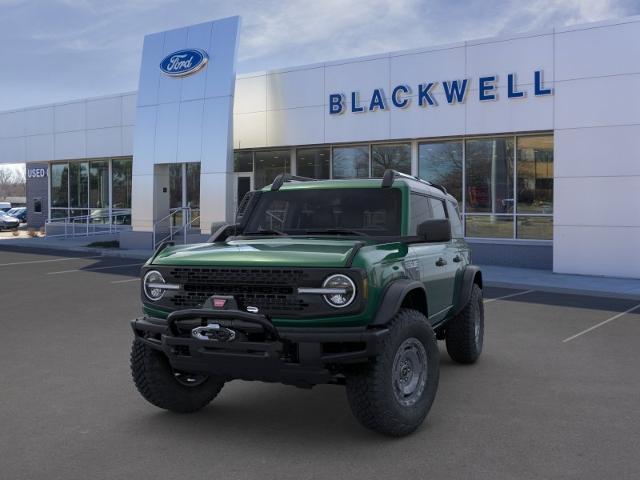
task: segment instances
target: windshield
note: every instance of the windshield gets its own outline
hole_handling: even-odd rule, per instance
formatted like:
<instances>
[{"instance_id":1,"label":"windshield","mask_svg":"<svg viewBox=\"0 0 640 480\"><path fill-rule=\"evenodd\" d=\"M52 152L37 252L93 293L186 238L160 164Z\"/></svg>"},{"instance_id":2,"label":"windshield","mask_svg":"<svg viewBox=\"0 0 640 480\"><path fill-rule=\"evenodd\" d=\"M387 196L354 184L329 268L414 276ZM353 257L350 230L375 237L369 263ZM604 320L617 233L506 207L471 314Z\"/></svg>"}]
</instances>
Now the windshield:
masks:
<instances>
[{"instance_id":1,"label":"windshield","mask_svg":"<svg viewBox=\"0 0 640 480\"><path fill-rule=\"evenodd\" d=\"M256 234L274 234L303 235L316 234L339 235L395 236L401 235L401 193L398 189L344 188L328 189L288 190L263 193L252 213L244 232L249 235Z\"/></svg>"}]
</instances>

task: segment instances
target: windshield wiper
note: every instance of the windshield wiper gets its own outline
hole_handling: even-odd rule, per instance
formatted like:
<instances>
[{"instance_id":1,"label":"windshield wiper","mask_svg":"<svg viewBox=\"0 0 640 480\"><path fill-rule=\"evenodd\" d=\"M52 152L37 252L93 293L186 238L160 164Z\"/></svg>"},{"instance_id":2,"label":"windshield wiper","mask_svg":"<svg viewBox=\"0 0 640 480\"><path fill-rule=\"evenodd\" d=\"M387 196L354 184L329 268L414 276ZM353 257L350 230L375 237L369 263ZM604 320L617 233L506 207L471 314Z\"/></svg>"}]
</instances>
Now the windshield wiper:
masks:
<instances>
[{"instance_id":1,"label":"windshield wiper","mask_svg":"<svg viewBox=\"0 0 640 480\"><path fill-rule=\"evenodd\" d=\"M244 235L273 235L284 236L288 236L288 234L284 232L270 229L260 229L254 232L245 232Z\"/></svg>"},{"instance_id":2,"label":"windshield wiper","mask_svg":"<svg viewBox=\"0 0 640 480\"><path fill-rule=\"evenodd\" d=\"M349 235L366 236L370 236L365 233L358 231L349 229L337 228L328 228L330 229L316 230L305 230L305 234L318 234L341 235Z\"/></svg>"}]
</instances>

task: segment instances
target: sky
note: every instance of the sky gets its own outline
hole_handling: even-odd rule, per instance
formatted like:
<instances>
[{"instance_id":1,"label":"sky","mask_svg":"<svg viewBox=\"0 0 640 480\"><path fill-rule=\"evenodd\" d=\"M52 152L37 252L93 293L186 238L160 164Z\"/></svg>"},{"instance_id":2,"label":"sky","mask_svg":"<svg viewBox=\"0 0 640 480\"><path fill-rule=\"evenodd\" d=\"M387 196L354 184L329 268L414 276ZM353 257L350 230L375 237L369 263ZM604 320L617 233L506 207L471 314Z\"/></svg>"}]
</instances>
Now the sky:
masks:
<instances>
[{"instance_id":1,"label":"sky","mask_svg":"<svg viewBox=\"0 0 640 480\"><path fill-rule=\"evenodd\" d=\"M640 14L640 0L475 0L314 0L30 0L0 0L0 72L0 111L81 98L136 90L143 37L147 34L227 16L239 14L243 19L238 56L237 73L243 73L461 41L509 33L514 33Z\"/></svg>"}]
</instances>

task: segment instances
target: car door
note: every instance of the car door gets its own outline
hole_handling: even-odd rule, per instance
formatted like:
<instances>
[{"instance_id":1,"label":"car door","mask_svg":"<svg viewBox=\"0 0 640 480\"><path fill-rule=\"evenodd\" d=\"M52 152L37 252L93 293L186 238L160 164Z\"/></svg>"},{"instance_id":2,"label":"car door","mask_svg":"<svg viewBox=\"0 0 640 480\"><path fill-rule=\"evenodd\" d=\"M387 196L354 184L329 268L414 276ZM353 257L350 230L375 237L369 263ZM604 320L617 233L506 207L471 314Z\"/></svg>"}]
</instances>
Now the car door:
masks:
<instances>
[{"instance_id":1,"label":"car door","mask_svg":"<svg viewBox=\"0 0 640 480\"><path fill-rule=\"evenodd\" d=\"M434 243L430 242L415 242L410 245L410 258L416 265L421 280L425 286L427 293L427 298L430 323L436 324L446 316L452 305L454 288L452 284L456 266L454 259L457 249L449 242ZM426 220L441 217L444 213L439 204L431 204L432 197L412 192L410 210L410 235L416 235L417 225Z\"/></svg>"}]
</instances>

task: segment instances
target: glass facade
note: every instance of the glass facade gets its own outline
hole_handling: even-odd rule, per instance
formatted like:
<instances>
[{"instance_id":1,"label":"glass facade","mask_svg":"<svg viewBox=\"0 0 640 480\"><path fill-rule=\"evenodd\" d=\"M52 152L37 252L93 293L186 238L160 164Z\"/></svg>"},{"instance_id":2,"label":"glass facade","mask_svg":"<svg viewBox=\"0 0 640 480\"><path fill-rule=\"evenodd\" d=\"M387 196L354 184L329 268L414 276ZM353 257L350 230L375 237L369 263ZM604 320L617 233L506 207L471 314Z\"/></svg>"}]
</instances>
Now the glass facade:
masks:
<instances>
[{"instance_id":1,"label":"glass facade","mask_svg":"<svg viewBox=\"0 0 640 480\"><path fill-rule=\"evenodd\" d=\"M236 172L254 172L254 190L270 183L279 172L291 172L290 158L295 149L295 173L300 176L315 178L380 178L386 168L392 168L444 186L457 200L462 223L456 223L456 234L471 238L535 240L551 240L553 233L553 134L534 134L530 135L504 135L453 139L414 141L417 152L417 172L412 172L412 142L305 147L276 150L241 150L234 153L234 168ZM276 155L284 160L274 163Z\"/></svg>"},{"instance_id":2,"label":"glass facade","mask_svg":"<svg viewBox=\"0 0 640 480\"><path fill-rule=\"evenodd\" d=\"M121 224L129 224L131 219L132 158L120 158L61 163L52 163L50 168L51 208L51 218L63 218L85 216L91 216L91 223L101 223L108 222L110 213L120 214L112 221ZM113 201L113 212L111 208L111 201Z\"/></svg>"}]
</instances>

